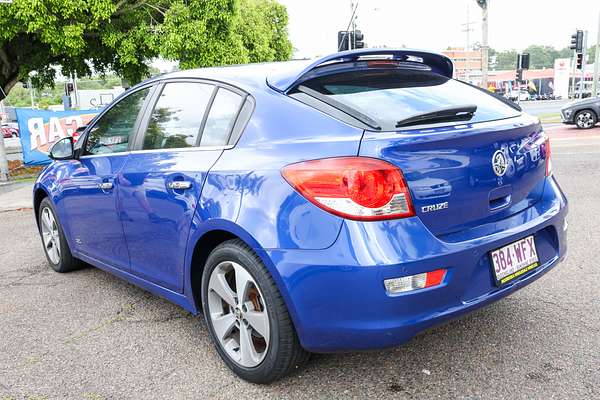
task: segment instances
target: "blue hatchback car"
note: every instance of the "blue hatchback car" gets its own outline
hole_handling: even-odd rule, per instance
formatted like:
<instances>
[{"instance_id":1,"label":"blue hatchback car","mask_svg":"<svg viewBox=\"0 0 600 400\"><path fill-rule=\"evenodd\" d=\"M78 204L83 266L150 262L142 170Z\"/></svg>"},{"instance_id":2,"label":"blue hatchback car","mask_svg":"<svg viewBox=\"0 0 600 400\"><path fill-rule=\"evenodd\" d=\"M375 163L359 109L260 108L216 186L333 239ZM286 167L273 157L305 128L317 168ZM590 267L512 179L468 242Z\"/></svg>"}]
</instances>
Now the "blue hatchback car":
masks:
<instances>
[{"instance_id":1,"label":"blue hatchback car","mask_svg":"<svg viewBox=\"0 0 600 400\"><path fill-rule=\"evenodd\" d=\"M367 49L334 54L317 60L180 71L150 79L127 91L96 117L75 143L68 137L56 143L49 152L54 161L41 173L34 187L34 207L48 263L58 272L71 271L84 262L105 270L168 299L195 314L202 312L217 350L226 364L242 378L259 384L274 381L306 362L311 352L351 351L400 345L426 329L500 299L543 276L566 255L567 201L552 173L549 141L538 120L521 112L519 106L453 78L453 63L443 55L413 50Z\"/></svg>"}]
</instances>

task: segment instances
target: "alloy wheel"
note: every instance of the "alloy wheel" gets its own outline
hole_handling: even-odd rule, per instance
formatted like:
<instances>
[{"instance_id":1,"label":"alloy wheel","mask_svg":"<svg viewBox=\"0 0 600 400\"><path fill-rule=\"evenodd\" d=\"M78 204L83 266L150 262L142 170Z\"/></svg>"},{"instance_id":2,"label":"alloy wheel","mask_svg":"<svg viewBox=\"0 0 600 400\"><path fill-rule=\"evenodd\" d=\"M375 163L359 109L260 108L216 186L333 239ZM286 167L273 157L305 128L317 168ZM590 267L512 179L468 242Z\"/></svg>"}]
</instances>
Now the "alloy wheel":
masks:
<instances>
[{"instance_id":1,"label":"alloy wheel","mask_svg":"<svg viewBox=\"0 0 600 400\"><path fill-rule=\"evenodd\" d=\"M267 307L260 289L256 281L244 267L237 263L229 261L225 261L218 264L212 271L208 285L208 307L210 319L217 340L222 348L232 360L241 366L248 368L254 367L260 364L266 356L269 347L270 331L270 325Z\"/></svg>"},{"instance_id":2,"label":"alloy wheel","mask_svg":"<svg viewBox=\"0 0 600 400\"><path fill-rule=\"evenodd\" d=\"M42 210L41 226L42 235L45 251L53 264L58 264L60 261L60 237L57 222L51 210L47 207Z\"/></svg>"},{"instance_id":3,"label":"alloy wheel","mask_svg":"<svg viewBox=\"0 0 600 400\"><path fill-rule=\"evenodd\" d=\"M578 114L576 118L576 122L578 127L583 128L590 128L594 123L594 119L590 112L589 111L585 111Z\"/></svg>"}]
</instances>

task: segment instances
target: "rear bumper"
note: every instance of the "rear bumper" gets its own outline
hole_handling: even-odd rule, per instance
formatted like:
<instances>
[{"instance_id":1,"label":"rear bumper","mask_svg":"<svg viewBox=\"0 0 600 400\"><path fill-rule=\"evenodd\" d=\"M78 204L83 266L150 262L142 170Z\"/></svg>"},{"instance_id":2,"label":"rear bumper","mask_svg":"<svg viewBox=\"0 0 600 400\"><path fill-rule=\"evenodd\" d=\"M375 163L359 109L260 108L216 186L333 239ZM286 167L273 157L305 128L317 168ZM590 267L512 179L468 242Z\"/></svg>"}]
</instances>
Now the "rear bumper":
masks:
<instances>
[{"instance_id":1,"label":"rear bumper","mask_svg":"<svg viewBox=\"0 0 600 400\"><path fill-rule=\"evenodd\" d=\"M461 232L460 237L440 239L430 233L418 218L370 223L346 221L336 242L329 248L322 250L268 250L267 254L281 277L280 285L303 346L309 351L320 352L348 351L390 347L407 341L423 330L457 317L500 299L534 281L558 264L566 253L566 227L567 201L552 177L547 181L542 199L530 208L499 222L478 227L470 232ZM541 266L501 288L495 287L487 252L529 235L534 235ZM387 295L383 280L438 269L447 268L448 272L441 286L395 295Z\"/></svg>"}]
</instances>

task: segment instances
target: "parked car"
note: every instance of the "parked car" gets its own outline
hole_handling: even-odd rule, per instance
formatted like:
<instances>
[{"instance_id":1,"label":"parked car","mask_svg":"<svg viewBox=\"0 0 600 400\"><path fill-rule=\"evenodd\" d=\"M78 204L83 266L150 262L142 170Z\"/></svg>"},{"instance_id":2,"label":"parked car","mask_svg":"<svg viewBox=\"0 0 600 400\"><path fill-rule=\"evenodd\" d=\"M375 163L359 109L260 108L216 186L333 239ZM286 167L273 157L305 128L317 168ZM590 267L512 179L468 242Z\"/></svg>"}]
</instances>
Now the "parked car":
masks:
<instances>
[{"instance_id":1,"label":"parked car","mask_svg":"<svg viewBox=\"0 0 600 400\"><path fill-rule=\"evenodd\" d=\"M119 97L90 123L76 143L69 137L57 142L49 153L54 162L43 171L34 185L34 209L48 263L57 272L71 271L86 262L166 298L195 314L202 313L217 351L227 366L246 381L268 383L304 365L310 354L383 348L405 343L421 331L490 304L532 283L554 267L566 255L567 201L552 173L550 142L537 118L526 115L513 103L453 78L453 63L444 55L407 49L365 49L333 54L316 60L179 71L142 82Z\"/></svg>"},{"instance_id":2,"label":"parked car","mask_svg":"<svg viewBox=\"0 0 600 400\"><path fill-rule=\"evenodd\" d=\"M600 97L594 97L568 103L561 108L561 121L565 124L574 124L581 129L589 129L593 127L597 124L600 114Z\"/></svg>"},{"instance_id":3,"label":"parked car","mask_svg":"<svg viewBox=\"0 0 600 400\"><path fill-rule=\"evenodd\" d=\"M15 138L19 136L19 131L18 126L15 126L10 124L6 124L1 126L0 125L0 130L2 133L4 138Z\"/></svg>"}]
</instances>

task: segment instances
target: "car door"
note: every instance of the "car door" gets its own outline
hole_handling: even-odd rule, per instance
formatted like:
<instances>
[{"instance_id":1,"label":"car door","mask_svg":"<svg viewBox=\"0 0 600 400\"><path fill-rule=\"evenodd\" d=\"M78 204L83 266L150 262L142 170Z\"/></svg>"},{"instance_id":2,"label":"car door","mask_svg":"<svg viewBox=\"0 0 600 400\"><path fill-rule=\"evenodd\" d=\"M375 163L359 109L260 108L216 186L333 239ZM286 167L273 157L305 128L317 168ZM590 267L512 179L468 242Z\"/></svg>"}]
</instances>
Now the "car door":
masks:
<instances>
[{"instance_id":1,"label":"car door","mask_svg":"<svg viewBox=\"0 0 600 400\"><path fill-rule=\"evenodd\" d=\"M81 146L79 159L72 176L63 183L63 203L72 245L78 253L116 268L129 270L129 259L118 208L117 176L127 159L130 145L140 122L143 108L149 97L151 87L144 87L122 98L94 121L77 145Z\"/></svg>"},{"instance_id":2,"label":"car door","mask_svg":"<svg viewBox=\"0 0 600 400\"><path fill-rule=\"evenodd\" d=\"M123 221L123 227L130 256L131 269L134 274L174 291L183 292L183 274L187 240L192 220L207 173L220 156L225 147L243 98L232 91L199 81L170 81L158 88L153 100L154 107L149 107L144 118L144 126L136 142L136 147L127 160L119 177L119 192Z\"/></svg>"}]
</instances>

